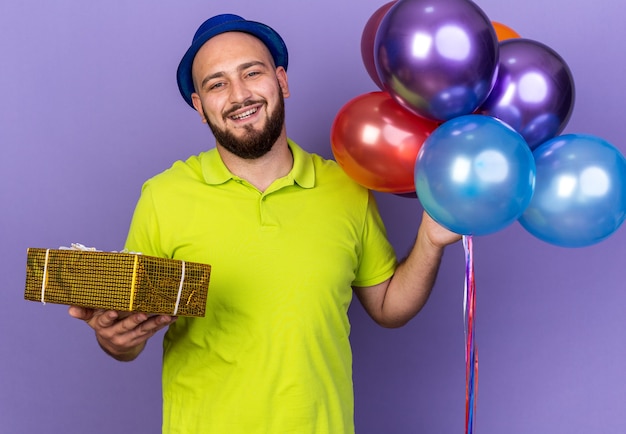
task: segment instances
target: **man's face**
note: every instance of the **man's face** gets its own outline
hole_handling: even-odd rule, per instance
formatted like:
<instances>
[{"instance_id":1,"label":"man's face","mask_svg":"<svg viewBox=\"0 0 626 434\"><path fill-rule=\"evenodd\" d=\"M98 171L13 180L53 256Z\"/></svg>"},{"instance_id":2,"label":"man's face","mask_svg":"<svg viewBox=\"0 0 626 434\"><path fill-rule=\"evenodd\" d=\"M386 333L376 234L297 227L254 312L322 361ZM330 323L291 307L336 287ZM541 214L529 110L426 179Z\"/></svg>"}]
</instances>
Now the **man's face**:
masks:
<instances>
[{"instance_id":1,"label":"man's face","mask_svg":"<svg viewBox=\"0 0 626 434\"><path fill-rule=\"evenodd\" d=\"M218 144L239 157L249 159L259 158L269 151L278 138L284 131L284 97L289 96L286 74L282 67L276 69L269 51L261 41L250 35L238 32L229 32L214 37L204 44L195 57L192 69L196 91L192 96L194 106L211 128Z\"/></svg>"}]
</instances>

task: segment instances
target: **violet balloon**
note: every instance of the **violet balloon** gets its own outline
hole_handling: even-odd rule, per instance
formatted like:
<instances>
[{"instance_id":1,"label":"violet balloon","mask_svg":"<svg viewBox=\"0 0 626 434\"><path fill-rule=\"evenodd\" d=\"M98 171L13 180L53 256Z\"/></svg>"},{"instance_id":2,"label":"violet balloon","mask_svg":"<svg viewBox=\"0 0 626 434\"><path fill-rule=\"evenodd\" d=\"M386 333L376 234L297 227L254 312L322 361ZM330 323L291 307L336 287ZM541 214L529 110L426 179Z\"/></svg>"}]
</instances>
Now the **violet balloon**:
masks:
<instances>
[{"instance_id":1,"label":"violet balloon","mask_svg":"<svg viewBox=\"0 0 626 434\"><path fill-rule=\"evenodd\" d=\"M374 58L378 75L388 93L405 108L418 115L432 120L443 121L474 112L486 99L495 82L498 59L498 41L494 28L484 12L471 0L398 0L386 13L379 24L374 43Z\"/></svg>"},{"instance_id":2,"label":"violet balloon","mask_svg":"<svg viewBox=\"0 0 626 434\"><path fill-rule=\"evenodd\" d=\"M574 81L569 67L559 54L549 47L539 42L528 39L518 38L500 42L500 54L498 71L495 85L489 96L480 109L480 113L493 116L507 123L522 135L533 150L542 143L558 135L565 127L572 113L575 96Z\"/></svg>"}]
</instances>

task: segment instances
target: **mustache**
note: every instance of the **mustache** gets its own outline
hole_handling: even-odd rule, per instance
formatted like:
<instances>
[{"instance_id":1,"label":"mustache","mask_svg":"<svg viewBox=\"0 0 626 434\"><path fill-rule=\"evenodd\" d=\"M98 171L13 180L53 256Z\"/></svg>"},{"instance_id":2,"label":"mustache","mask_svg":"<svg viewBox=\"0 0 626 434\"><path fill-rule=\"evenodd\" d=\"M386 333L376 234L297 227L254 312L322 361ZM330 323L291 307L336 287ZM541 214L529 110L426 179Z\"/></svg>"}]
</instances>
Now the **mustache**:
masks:
<instances>
[{"instance_id":1,"label":"mustache","mask_svg":"<svg viewBox=\"0 0 626 434\"><path fill-rule=\"evenodd\" d=\"M266 104L266 100L248 100L243 103L234 105L234 106L224 113L225 118L229 117L236 112L246 107L259 104Z\"/></svg>"}]
</instances>

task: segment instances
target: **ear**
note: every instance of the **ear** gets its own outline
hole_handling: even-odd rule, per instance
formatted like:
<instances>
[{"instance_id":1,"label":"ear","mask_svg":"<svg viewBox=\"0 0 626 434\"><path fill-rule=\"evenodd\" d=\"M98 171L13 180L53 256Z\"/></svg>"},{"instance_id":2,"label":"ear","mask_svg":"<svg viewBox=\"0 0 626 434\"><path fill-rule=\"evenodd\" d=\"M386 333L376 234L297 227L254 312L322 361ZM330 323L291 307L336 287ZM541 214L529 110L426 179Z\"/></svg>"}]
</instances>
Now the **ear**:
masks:
<instances>
[{"instance_id":1,"label":"ear","mask_svg":"<svg viewBox=\"0 0 626 434\"><path fill-rule=\"evenodd\" d=\"M286 71L283 66L279 66L276 70L276 76L284 98L286 98L290 96L289 88L288 83L288 79Z\"/></svg>"},{"instance_id":2,"label":"ear","mask_svg":"<svg viewBox=\"0 0 626 434\"><path fill-rule=\"evenodd\" d=\"M203 123L207 123L207 120L204 114L204 113L201 100L198 94L194 92L191 96L192 102L194 108L199 114Z\"/></svg>"}]
</instances>

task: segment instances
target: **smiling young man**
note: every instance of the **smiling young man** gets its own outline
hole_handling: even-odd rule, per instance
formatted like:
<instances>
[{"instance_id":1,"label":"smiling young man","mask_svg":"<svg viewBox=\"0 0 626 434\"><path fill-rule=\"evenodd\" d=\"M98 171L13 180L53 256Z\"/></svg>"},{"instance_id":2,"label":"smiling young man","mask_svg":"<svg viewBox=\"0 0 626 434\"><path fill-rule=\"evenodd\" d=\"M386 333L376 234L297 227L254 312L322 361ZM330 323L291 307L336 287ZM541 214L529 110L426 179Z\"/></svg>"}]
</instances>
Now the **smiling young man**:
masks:
<instances>
[{"instance_id":1,"label":"smiling young man","mask_svg":"<svg viewBox=\"0 0 626 434\"><path fill-rule=\"evenodd\" d=\"M226 32L211 38L199 49L193 61L192 74L196 91L191 96L193 106L200 114L203 122L207 122L213 133L222 159L231 172L245 179L263 192L274 180L287 174L291 169L293 159L287 143L284 109L284 100L289 94L286 71L283 66L276 67L268 49L259 39L249 34L240 32Z\"/></svg>"},{"instance_id":2,"label":"smiling young man","mask_svg":"<svg viewBox=\"0 0 626 434\"><path fill-rule=\"evenodd\" d=\"M424 215L412 253L399 265L388 241L372 194L346 176L336 163L308 153L287 137L283 99L289 96L287 73L287 48L278 34L266 25L228 14L210 18L199 28L178 69L178 85L184 99L210 127L216 142L215 148L173 166L145 183L131 223L126 248L146 254L211 264L213 268L205 318L178 318L138 314L122 317L116 312L70 308L70 315L84 320L95 329L99 345L117 360L134 360L155 331L169 325L164 341L163 376L163 433L293 433L304 434L353 433L352 358L349 341L348 308L354 292L374 321L386 327L401 327L423 307L433 286L444 247L460 239Z\"/></svg>"}]
</instances>

